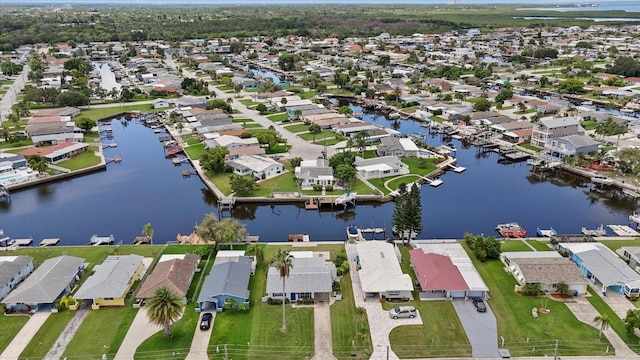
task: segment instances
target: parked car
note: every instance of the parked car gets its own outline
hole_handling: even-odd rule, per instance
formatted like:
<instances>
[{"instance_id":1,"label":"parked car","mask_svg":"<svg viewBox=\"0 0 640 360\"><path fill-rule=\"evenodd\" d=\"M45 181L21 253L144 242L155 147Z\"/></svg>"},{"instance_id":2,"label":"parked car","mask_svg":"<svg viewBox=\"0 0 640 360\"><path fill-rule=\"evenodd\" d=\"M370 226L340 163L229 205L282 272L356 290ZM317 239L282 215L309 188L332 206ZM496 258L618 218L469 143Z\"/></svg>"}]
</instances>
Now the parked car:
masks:
<instances>
[{"instance_id":1,"label":"parked car","mask_svg":"<svg viewBox=\"0 0 640 360\"><path fill-rule=\"evenodd\" d=\"M394 319L403 318L413 318L415 317L417 313L415 307L411 306L401 306L391 309L389 312L390 317Z\"/></svg>"},{"instance_id":2,"label":"parked car","mask_svg":"<svg viewBox=\"0 0 640 360\"><path fill-rule=\"evenodd\" d=\"M213 316L212 313L205 313L204 315L203 313L200 323L200 329L202 330L206 330L210 329Z\"/></svg>"},{"instance_id":3,"label":"parked car","mask_svg":"<svg viewBox=\"0 0 640 360\"><path fill-rule=\"evenodd\" d=\"M486 305L483 300L482 298L475 297L471 299L474 306L478 312L486 312Z\"/></svg>"}]
</instances>

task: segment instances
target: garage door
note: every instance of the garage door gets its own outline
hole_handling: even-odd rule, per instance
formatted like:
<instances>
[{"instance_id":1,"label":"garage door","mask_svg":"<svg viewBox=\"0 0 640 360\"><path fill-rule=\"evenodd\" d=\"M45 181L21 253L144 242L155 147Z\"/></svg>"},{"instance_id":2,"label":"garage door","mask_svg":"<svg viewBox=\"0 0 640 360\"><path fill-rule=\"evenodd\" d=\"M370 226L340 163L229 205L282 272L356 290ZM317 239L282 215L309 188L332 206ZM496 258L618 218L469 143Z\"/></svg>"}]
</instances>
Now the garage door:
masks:
<instances>
[{"instance_id":1,"label":"garage door","mask_svg":"<svg viewBox=\"0 0 640 360\"><path fill-rule=\"evenodd\" d=\"M453 298L464 298L466 292L464 291L451 291L450 296Z\"/></svg>"},{"instance_id":2,"label":"garage door","mask_svg":"<svg viewBox=\"0 0 640 360\"><path fill-rule=\"evenodd\" d=\"M467 294L468 297L479 297L484 298L484 292L482 291L468 291Z\"/></svg>"}]
</instances>

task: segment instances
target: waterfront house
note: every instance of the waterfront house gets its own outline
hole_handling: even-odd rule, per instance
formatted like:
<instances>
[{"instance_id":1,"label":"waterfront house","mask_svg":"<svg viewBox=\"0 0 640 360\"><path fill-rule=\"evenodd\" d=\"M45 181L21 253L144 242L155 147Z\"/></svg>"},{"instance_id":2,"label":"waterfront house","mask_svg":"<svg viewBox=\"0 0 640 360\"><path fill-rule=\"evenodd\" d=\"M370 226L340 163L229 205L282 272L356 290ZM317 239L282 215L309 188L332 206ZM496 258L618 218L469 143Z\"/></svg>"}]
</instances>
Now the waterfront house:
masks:
<instances>
[{"instance_id":1,"label":"waterfront house","mask_svg":"<svg viewBox=\"0 0 640 360\"><path fill-rule=\"evenodd\" d=\"M29 256L20 255L18 256L0 256L0 301L6 296L34 270L33 258Z\"/></svg>"},{"instance_id":2,"label":"waterfront house","mask_svg":"<svg viewBox=\"0 0 640 360\"><path fill-rule=\"evenodd\" d=\"M332 130L337 133L349 138L353 138L361 131L370 132L368 131L380 129L381 128L377 126L368 122L360 121L355 122L351 122L346 124L342 124L334 126ZM391 136L388 133L387 136Z\"/></svg>"},{"instance_id":3,"label":"waterfront house","mask_svg":"<svg viewBox=\"0 0 640 360\"><path fill-rule=\"evenodd\" d=\"M318 158L317 159L307 160L302 160L300 166L295 167L295 178L299 181L302 188L307 188L316 185L320 185L325 186L330 185L334 185L335 179L333 175L333 168L329 164L329 159Z\"/></svg>"},{"instance_id":4,"label":"waterfront house","mask_svg":"<svg viewBox=\"0 0 640 360\"><path fill-rule=\"evenodd\" d=\"M167 100L163 99L155 99L152 103L154 109L162 109L169 108L170 106L169 102Z\"/></svg>"},{"instance_id":5,"label":"waterfront house","mask_svg":"<svg viewBox=\"0 0 640 360\"><path fill-rule=\"evenodd\" d=\"M441 242L443 243L415 244L416 248L410 252L411 262L421 288L420 300L448 299L478 297L488 299L488 288L477 271L467 253L458 242Z\"/></svg>"},{"instance_id":6,"label":"waterfront house","mask_svg":"<svg viewBox=\"0 0 640 360\"><path fill-rule=\"evenodd\" d=\"M528 284L539 284L542 291L549 292L557 292L557 284L564 283L568 285L570 293L583 294L587 292L588 282L585 277L570 259L562 257L557 251L531 251L529 252L502 252L499 259L505 264L505 269L507 269L521 286Z\"/></svg>"},{"instance_id":7,"label":"waterfront house","mask_svg":"<svg viewBox=\"0 0 640 360\"><path fill-rule=\"evenodd\" d=\"M200 256L193 254L186 254L182 255L163 255L153 270L145 279L136 295L136 299L147 299L153 296L154 292L159 288L164 286L175 292L186 302L186 298L189 287L199 264Z\"/></svg>"},{"instance_id":8,"label":"waterfront house","mask_svg":"<svg viewBox=\"0 0 640 360\"><path fill-rule=\"evenodd\" d=\"M599 143L589 136L585 135L570 135L551 139L545 144L545 157L548 157L556 161L560 161L566 157L576 157L580 154L587 154L595 151L598 149Z\"/></svg>"},{"instance_id":9,"label":"waterfront house","mask_svg":"<svg viewBox=\"0 0 640 360\"><path fill-rule=\"evenodd\" d=\"M74 295L77 300L92 300L92 309L98 309L102 306L124 306L126 297L135 281L139 279L144 269L143 256L134 254L123 256L109 256L100 264L94 266L92 274L82 285Z\"/></svg>"},{"instance_id":10,"label":"waterfront house","mask_svg":"<svg viewBox=\"0 0 640 360\"><path fill-rule=\"evenodd\" d=\"M205 140L205 148L211 149L215 147L223 147L227 149L246 147L260 145L257 139L253 137L247 138L241 138L237 136L227 135L223 135L212 139Z\"/></svg>"},{"instance_id":11,"label":"waterfront house","mask_svg":"<svg viewBox=\"0 0 640 360\"><path fill-rule=\"evenodd\" d=\"M404 274L400 266L401 255L395 244L382 241L366 241L357 243L357 249L356 264L360 279L360 284L365 297L369 297L393 299L401 299L405 298L412 299L412 292L414 289L411 277L407 274Z\"/></svg>"},{"instance_id":12,"label":"waterfront house","mask_svg":"<svg viewBox=\"0 0 640 360\"><path fill-rule=\"evenodd\" d=\"M53 307L55 301L67 295L71 291L72 287L80 278L84 271L84 265L85 259L66 255L51 258L46 260L39 266L18 286L3 300L6 309L10 311L24 311L28 312L43 311L50 311Z\"/></svg>"},{"instance_id":13,"label":"waterfront house","mask_svg":"<svg viewBox=\"0 0 640 360\"><path fill-rule=\"evenodd\" d=\"M283 282L278 269L274 266L270 266L268 272L266 289L267 297L274 299L281 299L284 297L293 302L300 299L313 299L316 301L328 301L332 290L332 282L337 278L335 265L326 258L316 256L311 252L301 252L293 251L289 253L293 258L293 266L290 270L289 277L286 278L284 292L283 291Z\"/></svg>"},{"instance_id":14,"label":"waterfront house","mask_svg":"<svg viewBox=\"0 0 640 360\"><path fill-rule=\"evenodd\" d=\"M419 149L415 143L411 139L407 138L390 137L386 137L381 139L381 144L376 147L376 151L378 156L387 156L410 157L417 157L418 155Z\"/></svg>"},{"instance_id":15,"label":"waterfront house","mask_svg":"<svg viewBox=\"0 0 640 360\"><path fill-rule=\"evenodd\" d=\"M578 118L574 117L554 117L552 118L546 118L540 119L538 123L534 127L532 132L531 145L541 148L545 148L545 145L552 139L572 135L584 135L586 131L582 127Z\"/></svg>"},{"instance_id":16,"label":"waterfront house","mask_svg":"<svg viewBox=\"0 0 640 360\"><path fill-rule=\"evenodd\" d=\"M371 179L408 174L410 171L409 166L405 164L396 156L386 156L366 159L356 156L354 164L359 176L361 176L366 179Z\"/></svg>"},{"instance_id":17,"label":"waterfront house","mask_svg":"<svg viewBox=\"0 0 640 360\"><path fill-rule=\"evenodd\" d=\"M237 304L249 304L249 297L250 293L248 289L249 282L252 271L252 257L240 256L234 261L226 261L218 264L214 264L209 275L205 278L197 301L199 305L200 311L207 311L211 310L218 311L222 311L225 304L232 300Z\"/></svg>"},{"instance_id":18,"label":"waterfront house","mask_svg":"<svg viewBox=\"0 0 640 360\"><path fill-rule=\"evenodd\" d=\"M37 146L55 145L64 142L80 142L83 140L84 136L81 129L75 126L74 122L55 121L57 122L52 122L29 124L24 129L31 138L33 143Z\"/></svg>"},{"instance_id":19,"label":"waterfront house","mask_svg":"<svg viewBox=\"0 0 640 360\"><path fill-rule=\"evenodd\" d=\"M13 171L22 167L27 167L27 162L25 156L18 154L0 152L0 174Z\"/></svg>"},{"instance_id":20,"label":"waterfront house","mask_svg":"<svg viewBox=\"0 0 640 360\"><path fill-rule=\"evenodd\" d=\"M77 108L73 107L62 107L60 108L55 108L35 110L33 113L33 117L42 117L59 116L62 121L69 121L80 114L81 110Z\"/></svg>"},{"instance_id":21,"label":"waterfront house","mask_svg":"<svg viewBox=\"0 0 640 360\"><path fill-rule=\"evenodd\" d=\"M605 293L609 290L618 294L630 297L640 295L640 274L635 271L614 252L602 244L595 242L589 243L559 243L557 247L559 251L569 256L571 260L575 262L582 273L586 277L590 283L601 286L603 293Z\"/></svg>"},{"instance_id":22,"label":"waterfront house","mask_svg":"<svg viewBox=\"0 0 640 360\"><path fill-rule=\"evenodd\" d=\"M254 155L263 157L267 155L264 148L258 144L253 145L230 148L228 149L228 153L225 158L225 161L237 159L241 156L246 155Z\"/></svg>"},{"instance_id":23,"label":"waterfront house","mask_svg":"<svg viewBox=\"0 0 640 360\"><path fill-rule=\"evenodd\" d=\"M26 157L37 155L45 158L49 163L53 164L70 159L75 156L87 153L89 145L81 142L65 142L47 147L34 147L28 148L18 153Z\"/></svg>"},{"instance_id":24,"label":"waterfront house","mask_svg":"<svg viewBox=\"0 0 640 360\"><path fill-rule=\"evenodd\" d=\"M227 161L226 165L232 169L232 172L238 175L253 175L255 179L262 180L267 179L279 175L285 171L284 165L272 159L255 155L244 155L233 160Z\"/></svg>"},{"instance_id":25,"label":"waterfront house","mask_svg":"<svg viewBox=\"0 0 640 360\"><path fill-rule=\"evenodd\" d=\"M640 246L626 246L622 247L618 250L622 253L622 256L632 269L636 269L636 271L640 271Z\"/></svg>"}]
</instances>

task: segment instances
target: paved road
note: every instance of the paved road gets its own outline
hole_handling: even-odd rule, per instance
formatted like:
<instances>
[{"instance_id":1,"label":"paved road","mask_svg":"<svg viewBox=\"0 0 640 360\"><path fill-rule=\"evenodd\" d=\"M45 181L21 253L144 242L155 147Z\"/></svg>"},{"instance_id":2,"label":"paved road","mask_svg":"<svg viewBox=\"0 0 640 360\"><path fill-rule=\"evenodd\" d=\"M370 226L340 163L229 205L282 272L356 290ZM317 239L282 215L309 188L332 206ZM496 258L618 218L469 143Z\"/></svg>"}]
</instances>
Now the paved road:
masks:
<instances>
[{"instance_id":1,"label":"paved road","mask_svg":"<svg viewBox=\"0 0 640 360\"><path fill-rule=\"evenodd\" d=\"M489 358L498 356L498 345L497 324L496 319L489 305L485 313L478 313L470 300L464 300L460 299L451 301L461 322L472 348L472 356L475 358Z\"/></svg>"},{"instance_id":2,"label":"paved road","mask_svg":"<svg viewBox=\"0 0 640 360\"><path fill-rule=\"evenodd\" d=\"M154 334L162 330L162 327L157 325L152 324L148 321L146 309L143 306L137 313L114 359L117 360L134 360L134 355L139 345Z\"/></svg>"},{"instance_id":3,"label":"paved road","mask_svg":"<svg viewBox=\"0 0 640 360\"><path fill-rule=\"evenodd\" d=\"M203 314L201 314L196 326L194 336L191 345L190 350L185 360L208 360L209 358L207 352L214 323L215 322L216 312L212 312L213 316L210 329L204 331L199 328L200 320ZM193 311L192 309L188 311Z\"/></svg>"},{"instance_id":4,"label":"paved road","mask_svg":"<svg viewBox=\"0 0 640 360\"><path fill-rule=\"evenodd\" d=\"M314 355L312 360L336 360L335 356L333 355L332 336L331 321L330 306L328 302L319 302L314 304Z\"/></svg>"},{"instance_id":5,"label":"paved road","mask_svg":"<svg viewBox=\"0 0 640 360\"><path fill-rule=\"evenodd\" d=\"M17 360L26 347L37 332L50 315L50 312L38 312L33 314L27 322L0 355L0 360Z\"/></svg>"},{"instance_id":6,"label":"paved road","mask_svg":"<svg viewBox=\"0 0 640 360\"><path fill-rule=\"evenodd\" d=\"M18 75L14 77L13 76L14 82L9 88L8 91L4 94L0 100L0 124L5 120L12 111L12 105L17 102L17 96L24 88L26 82L27 76L30 70L29 66L25 65L22 72Z\"/></svg>"}]
</instances>

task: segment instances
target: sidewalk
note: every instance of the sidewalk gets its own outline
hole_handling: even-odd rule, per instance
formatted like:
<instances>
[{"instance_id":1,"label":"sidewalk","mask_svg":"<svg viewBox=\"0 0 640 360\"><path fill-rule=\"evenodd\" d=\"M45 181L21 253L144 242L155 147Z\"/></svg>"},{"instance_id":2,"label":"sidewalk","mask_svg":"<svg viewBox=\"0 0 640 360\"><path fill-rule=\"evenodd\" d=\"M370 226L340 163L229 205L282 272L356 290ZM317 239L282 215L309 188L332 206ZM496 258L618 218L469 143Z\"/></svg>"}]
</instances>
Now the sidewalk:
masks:
<instances>
[{"instance_id":1,"label":"sidewalk","mask_svg":"<svg viewBox=\"0 0 640 360\"><path fill-rule=\"evenodd\" d=\"M50 312L37 312L30 317L30 318L5 349L3 353L0 355L0 359L5 360L17 360L31 340L50 315Z\"/></svg>"}]
</instances>

